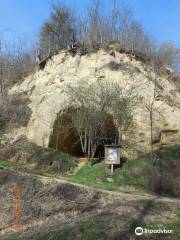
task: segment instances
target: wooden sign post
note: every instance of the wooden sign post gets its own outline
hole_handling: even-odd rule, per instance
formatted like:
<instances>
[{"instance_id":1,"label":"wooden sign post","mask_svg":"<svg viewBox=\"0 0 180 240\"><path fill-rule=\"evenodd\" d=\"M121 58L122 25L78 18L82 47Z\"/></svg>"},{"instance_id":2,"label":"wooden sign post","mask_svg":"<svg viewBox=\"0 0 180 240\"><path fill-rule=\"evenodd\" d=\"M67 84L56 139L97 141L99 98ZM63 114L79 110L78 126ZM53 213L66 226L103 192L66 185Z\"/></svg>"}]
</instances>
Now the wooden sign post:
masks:
<instances>
[{"instance_id":1,"label":"wooden sign post","mask_svg":"<svg viewBox=\"0 0 180 240\"><path fill-rule=\"evenodd\" d=\"M111 165L111 174L113 174L114 170L114 164L120 164L120 146L118 145L105 145L105 164Z\"/></svg>"}]
</instances>

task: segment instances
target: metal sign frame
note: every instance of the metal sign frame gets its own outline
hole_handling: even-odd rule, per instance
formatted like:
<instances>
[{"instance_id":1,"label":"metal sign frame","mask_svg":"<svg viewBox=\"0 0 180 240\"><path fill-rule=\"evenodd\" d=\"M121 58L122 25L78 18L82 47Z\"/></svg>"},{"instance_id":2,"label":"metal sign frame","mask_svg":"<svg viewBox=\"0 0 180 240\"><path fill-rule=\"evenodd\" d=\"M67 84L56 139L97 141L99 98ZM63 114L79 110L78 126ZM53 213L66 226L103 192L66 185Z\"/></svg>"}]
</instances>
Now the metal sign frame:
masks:
<instances>
[{"instance_id":1,"label":"metal sign frame","mask_svg":"<svg viewBox=\"0 0 180 240\"><path fill-rule=\"evenodd\" d=\"M120 145L105 145L105 164L120 164L120 160L121 154Z\"/></svg>"}]
</instances>

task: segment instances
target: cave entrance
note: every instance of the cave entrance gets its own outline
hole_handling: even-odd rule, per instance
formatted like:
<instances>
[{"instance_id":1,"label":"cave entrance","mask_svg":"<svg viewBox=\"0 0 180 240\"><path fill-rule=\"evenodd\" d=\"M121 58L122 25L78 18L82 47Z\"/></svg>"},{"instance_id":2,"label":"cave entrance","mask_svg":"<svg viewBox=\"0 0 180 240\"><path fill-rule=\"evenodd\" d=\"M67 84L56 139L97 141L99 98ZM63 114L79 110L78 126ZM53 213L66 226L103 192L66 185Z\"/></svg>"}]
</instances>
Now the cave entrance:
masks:
<instances>
[{"instance_id":1,"label":"cave entrance","mask_svg":"<svg viewBox=\"0 0 180 240\"><path fill-rule=\"evenodd\" d=\"M68 113L68 110L65 111L67 112L63 112L59 113L54 123L53 130L53 131L50 138L49 147L65 152L77 157L84 157L81 147L81 145L78 134L75 128L70 126L71 120ZM103 157L104 155L104 145L117 143L118 140L117 135L118 137L118 132L116 128L114 123L113 118L111 115L107 115L104 128L104 133L103 137L98 140L99 143L95 154L95 157Z\"/></svg>"},{"instance_id":2,"label":"cave entrance","mask_svg":"<svg viewBox=\"0 0 180 240\"><path fill-rule=\"evenodd\" d=\"M71 121L68 112L64 112L62 113L60 112L57 117L54 123L52 135L51 134L49 146L57 150L59 150L70 154L78 157L82 157L83 155L81 148L81 146L77 132L75 128L71 127Z\"/></svg>"}]
</instances>

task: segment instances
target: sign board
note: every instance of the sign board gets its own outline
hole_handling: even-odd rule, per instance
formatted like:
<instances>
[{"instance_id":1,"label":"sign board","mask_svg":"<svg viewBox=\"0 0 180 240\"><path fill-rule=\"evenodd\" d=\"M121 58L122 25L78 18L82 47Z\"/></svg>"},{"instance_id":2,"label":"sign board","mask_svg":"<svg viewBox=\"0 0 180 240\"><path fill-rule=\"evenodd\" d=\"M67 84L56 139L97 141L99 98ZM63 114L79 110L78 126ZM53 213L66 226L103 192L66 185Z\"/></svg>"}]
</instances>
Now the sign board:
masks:
<instances>
[{"instance_id":1,"label":"sign board","mask_svg":"<svg viewBox=\"0 0 180 240\"><path fill-rule=\"evenodd\" d=\"M106 145L105 148L105 164L120 164L120 146L118 145Z\"/></svg>"}]
</instances>

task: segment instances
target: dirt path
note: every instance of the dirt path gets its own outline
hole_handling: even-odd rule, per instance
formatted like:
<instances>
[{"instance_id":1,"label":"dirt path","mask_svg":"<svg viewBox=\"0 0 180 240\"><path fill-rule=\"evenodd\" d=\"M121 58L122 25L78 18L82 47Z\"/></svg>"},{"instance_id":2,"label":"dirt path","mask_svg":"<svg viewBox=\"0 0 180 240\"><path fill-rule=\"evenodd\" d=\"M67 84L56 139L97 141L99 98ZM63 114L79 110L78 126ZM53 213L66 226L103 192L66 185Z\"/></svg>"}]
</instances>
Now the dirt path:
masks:
<instances>
[{"instance_id":1,"label":"dirt path","mask_svg":"<svg viewBox=\"0 0 180 240\"><path fill-rule=\"evenodd\" d=\"M86 189L93 190L103 193L118 197L125 198L129 200L135 200L133 199L140 200L153 200L163 202L175 203L179 203L179 207L180 205L180 199L175 198L163 197L155 195L141 191L137 190L136 191L132 190L128 190L128 192L124 191L115 191L105 190L100 188L96 188L81 184L73 182L69 181L71 180L66 180L66 179L62 177L60 178L49 176L34 175L45 184L49 183L52 183L53 185L53 182L60 183L66 183L71 184L75 186L81 187Z\"/></svg>"},{"instance_id":2,"label":"dirt path","mask_svg":"<svg viewBox=\"0 0 180 240\"><path fill-rule=\"evenodd\" d=\"M128 192L122 191L111 191L92 187L77 183L71 182L63 178L48 176L43 176L35 174L20 173L21 176L24 182L26 178L30 180L25 186L28 186L28 193L30 189L29 183L34 179L38 180L38 185L32 186L37 191L35 195L32 190L30 197L31 201L25 205L25 211L29 213L23 216L24 221L21 222L23 230L21 233L22 236L30 236L37 232L46 232L59 230L70 226L77 225L90 219L98 220L100 222L104 222L105 225L112 224L112 229L115 224L119 232L121 230L135 221L149 218L150 220L154 219L160 222L165 219L167 215L173 218L176 213L178 207L180 207L180 200L175 198L161 197L140 191L128 190ZM4 236L11 234L14 228L12 224L13 220L10 215L6 215L9 219L0 232L0 239L6 239ZM4 196L4 200L2 202L2 209L6 210L10 208L12 203L7 201L9 199ZM35 214L30 214L33 210ZM82 204L78 203L85 202ZM38 189L36 187L39 185Z\"/></svg>"}]
</instances>

